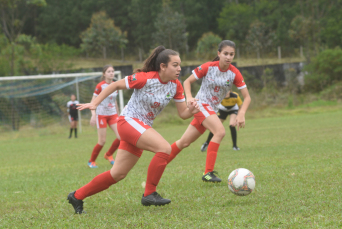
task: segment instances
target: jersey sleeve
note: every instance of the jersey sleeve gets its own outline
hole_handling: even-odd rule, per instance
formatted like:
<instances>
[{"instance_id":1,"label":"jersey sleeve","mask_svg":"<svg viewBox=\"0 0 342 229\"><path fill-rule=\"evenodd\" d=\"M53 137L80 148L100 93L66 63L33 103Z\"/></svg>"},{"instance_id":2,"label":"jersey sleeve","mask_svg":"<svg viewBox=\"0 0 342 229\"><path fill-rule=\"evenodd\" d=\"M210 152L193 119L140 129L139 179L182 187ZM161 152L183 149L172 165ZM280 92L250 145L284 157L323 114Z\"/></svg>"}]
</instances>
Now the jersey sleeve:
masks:
<instances>
[{"instance_id":1,"label":"jersey sleeve","mask_svg":"<svg viewBox=\"0 0 342 229\"><path fill-rule=\"evenodd\" d=\"M197 80L204 77L207 74L210 63L211 62L207 62L207 63L201 65L193 70L192 73L195 77Z\"/></svg>"},{"instance_id":2,"label":"jersey sleeve","mask_svg":"<svg viewBox=\"0 0 342 229\"><path fill-rule=\"evenodd\" d=\"M140 89L144 87L147 81L147 78L145 73L143 72L139 72L141 73L136 73L132 75L128 76L125 77L125 82L127 90L128 89Z\"/></svg>"},{"instance_id":3,"label":"jersey sleeve","mask_svg":"<svg viewBox=\"0 0 342 229\"><path fill-rule=\"evenodd\" d=\"M240 90L246 87L247 87L244 81L243 77L240 72L240 71L236 69L235 74L236 74L235 76L235 80L234 78L233 84Z\"/></svg>"},{"instance_id":4,"label":"jersey sleeve","mask_svg":"<svg viewBox=\"0 0 342 229\"><path fill-rule=\"evenodd\" d=\"M243 103L239 95L237 98L237 105L240 107L242 104Z\"/></svg>"},{"instance_id":5,"label":"jersey sleeve","mask_svg":"<svg viewBox=\"0 0 342 229\"><path fill-rule=\"evenodd\" d=\"M177 90L175 96L173 98L174 101L177 102L183 102L185 101L184 90L179 80L177 80Z\"/></svg>"},{"instance_id":6,"label":"jersey sleeve","mask_svg":"<svg viewBox=\"0 0 342 229\"><path fill-rule=\"evenodd\" d=\"M98 85L97 83L97 87L96 85L94 92L94 95L97 96L101 93L102 89L100 82Z\"/></svg>"}]
</instances>

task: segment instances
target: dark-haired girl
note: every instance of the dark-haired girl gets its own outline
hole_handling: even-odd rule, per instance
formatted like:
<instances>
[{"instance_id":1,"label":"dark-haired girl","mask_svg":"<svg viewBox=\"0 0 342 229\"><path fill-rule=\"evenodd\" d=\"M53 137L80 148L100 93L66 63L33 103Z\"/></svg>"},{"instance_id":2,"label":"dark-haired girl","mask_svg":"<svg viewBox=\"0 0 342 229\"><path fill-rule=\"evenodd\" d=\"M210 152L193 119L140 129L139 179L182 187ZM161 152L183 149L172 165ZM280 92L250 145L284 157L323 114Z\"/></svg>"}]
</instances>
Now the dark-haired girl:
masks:
<instances>
[{"instance_id":1,"label":"dark-haired girl","mask_svg":"<svg viewBox=\"0 0 342 229\"><path fill-rule=\"evenodd\" d=\"M218 55L212 62L208 62L196 68L188 78L184 82L184 87L187 103L190 104L197 101L201 111L195 114L194 118L181 138L171 145L172 149L168 162L171 162L181 150L188 146L202 135L207 128L214 135L208 146L205 169L201 180L207 182L221 182L221 179L216 176L217 173L214 170L217 154L221 141L225 135L225 129L217 115L218 106L230 90L233 84L240 90L244 98L244 103L239 111L234 124L243 128L245 125L245 114L251 101L249 93L243 78L238 69L231 64L235 55L235 43L228 40L224 40L219 44L218 51ZM202 77L201 87L195 98L192 97L191 90L191 84Z\"/></svg>"},{"instance_id":2,"label":"dark-haired girl","mask_svg":"<svg viewBox=\"0 0 342 229\"><path fill-rule=\"evenodd\" d=\"M83 199L104 190L123 179L139 160L143 150L147 150L155 153L149 165L148 170L145 191L140 202L145 206L154 205L164 205L170 203L171 200L162 198L156 191L156 188L167 164L171 148L170 144L155 130L151 127L155 118L172 99L175 101L179 116L184 119L192 117L194 113L199 112L199 105L193 100L186 105L182 86L178 79L181 69L180 65L181 61L178 53L159 45L145 62L143 68L136 70L135 74L128 76L121 80L111 84L101 92L99 96L91 103L80 105L79 109L95 109L101 101L114 91L124 89L134 89L132 96L118 120L118 130L121 140L119 148L116 157L116 162L110 170L95 177L91 182L68 195L68 199L75 209L75 213L83 213Z\"/></svg>"},{"instance_id":3,"label":"dark-haired girl","mask_svg":"<svg viewBox=\"0 0 342 229\"><path fill-rule=\"evenodd\" d=\"M91 156L88 162L88 166L91 168L97 168L96 160L106 141L107 129L107 125L112 129L115 134L117 138L113 142L111 146L108 150L104 155L104 158L110 162L113 166L114 162L113 155L119 146L120 142L120 138L117 129L118 113L118 106L116 100L118 93L119 92L115 91L110 94L97 106L96 111L91 109L92 116L90 122L90 124L97 127L98 139L97 143L93 149ZM104 65L102 73L101 82L96 85L91 102L107 87L113 82L114 76L114 67L111 65Z\"/></svg>"}]
</instances>

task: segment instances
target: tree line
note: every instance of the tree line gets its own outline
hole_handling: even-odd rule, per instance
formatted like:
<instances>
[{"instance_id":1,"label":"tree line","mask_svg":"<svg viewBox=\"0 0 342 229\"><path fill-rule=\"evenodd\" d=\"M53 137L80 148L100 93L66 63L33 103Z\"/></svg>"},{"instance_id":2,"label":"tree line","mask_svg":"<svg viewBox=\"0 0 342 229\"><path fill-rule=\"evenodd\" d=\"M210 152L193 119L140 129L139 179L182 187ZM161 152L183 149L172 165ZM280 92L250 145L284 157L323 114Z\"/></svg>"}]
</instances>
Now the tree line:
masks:
<instances>
[{"instance_id":1,"label":"tree line","mask_svg":"<svg viewBox=\"0 0 342 229\"><path fill-rule=\"evenodd\" d=\"M0 0L1 31L0 36L0 75L13 75L26 73L22 70L35 68L37 72L43 72L56 67L56 58L62 60L70 56L79 55L108 58L106 56L125 58L126 53L138 56L140 60L149 53L150 49L160 44L178 51L182 54L192 54L197 57L210 58L215 55L216 45L221 39L227 39L235 41L238 48L255 52L262 57L279 45L285 53L295 52L300 46L304 47L306 57L311 58L326 49L332 49L340 45L342 41L342 0L290 0L284 1L272 0L138 0L12 0ZM34 62L29 61L25 56L29 55Z\"/></svg>"}]
</instances>

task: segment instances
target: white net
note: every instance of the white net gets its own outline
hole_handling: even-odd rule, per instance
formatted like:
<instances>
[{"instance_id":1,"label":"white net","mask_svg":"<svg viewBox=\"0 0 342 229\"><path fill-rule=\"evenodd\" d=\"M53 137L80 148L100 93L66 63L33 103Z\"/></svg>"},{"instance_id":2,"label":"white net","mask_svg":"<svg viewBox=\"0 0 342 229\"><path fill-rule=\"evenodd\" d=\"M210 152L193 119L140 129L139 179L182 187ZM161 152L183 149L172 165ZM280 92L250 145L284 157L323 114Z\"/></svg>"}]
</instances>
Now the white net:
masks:
<instances>
[{"instance_id":1,"label":"white net","mask_svg":"<svg viewBox=\"0 0 342 229\"><path fill-rule=\"evenodd\" d=\"M85 103L90 102L96 85L99 83L102 72L93 72L89 73L63 74L30 76L0 77L0 130L18 130L24 126L30 126L36 128L45 127L54 124L66 125L69 123L67 109L67 103L70 99L71 94L76 95L77 99L80 103ZM89 120L91 114L90 110L82 111L82 117L79 113L79 127L82 128L82 118ZM119 90L119 99L118 103L122 111L123 103L123 99L122 92ZM115 79L121 79L121 71L115 71Z\"/></svg>"}]
</instances>

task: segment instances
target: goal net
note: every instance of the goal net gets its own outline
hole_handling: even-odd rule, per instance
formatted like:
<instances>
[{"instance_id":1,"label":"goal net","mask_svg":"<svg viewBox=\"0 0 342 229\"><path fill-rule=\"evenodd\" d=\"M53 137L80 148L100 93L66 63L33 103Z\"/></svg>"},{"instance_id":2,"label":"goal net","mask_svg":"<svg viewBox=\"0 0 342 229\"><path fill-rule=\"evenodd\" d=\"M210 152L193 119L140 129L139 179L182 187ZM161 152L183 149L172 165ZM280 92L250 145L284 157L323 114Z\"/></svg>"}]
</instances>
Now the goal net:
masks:
<instances>
[{"instance_id":1,"label":"goal net","mask_svg":"<svg viewBox=\"0 0 342 229\"><path fill-rule=\"evenodd\" d=\"M23 127L28 126L36 128L45 127L54 124L67 125L69 122L67 108L67 104L72 94L76 95L76 99L81 103L87 103L91 101L95 87L100 81L103 72L92 72L88 73L60 74L45 75L27 76L0 77L0 131L11 130L18 130ZM82 130L82 119L89 121L91 113L88 109L79 113L79 126L81 132ZM121 111L124 106L122 91L120 89L118 103ZM115 71L115 80L121 80L121 71Z\"/></svg>"}]
</instances>

